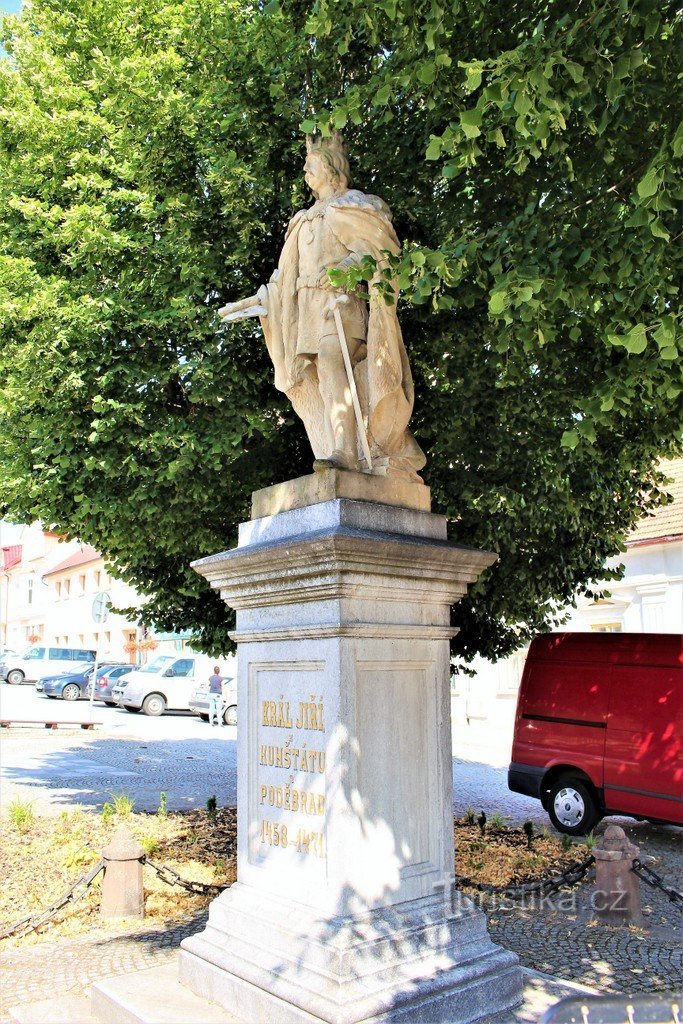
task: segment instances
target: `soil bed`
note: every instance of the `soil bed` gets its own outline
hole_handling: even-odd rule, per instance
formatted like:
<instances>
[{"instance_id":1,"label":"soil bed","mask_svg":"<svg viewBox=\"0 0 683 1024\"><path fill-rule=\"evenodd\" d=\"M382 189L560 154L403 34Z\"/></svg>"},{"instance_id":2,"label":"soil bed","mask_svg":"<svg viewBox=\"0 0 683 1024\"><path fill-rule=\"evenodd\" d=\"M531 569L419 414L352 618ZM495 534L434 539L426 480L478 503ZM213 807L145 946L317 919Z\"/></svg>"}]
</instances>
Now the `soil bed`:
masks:
<instances>
[{"instance_id":1,"label":"soil bed","mask_svg":"<svg viewBox=\"0 0 683 1024\"><path fill-rule=\"evenodd\" d=\"M125 826L145 848L149 860L172 868L187 880L228 887L236 878L236 809L219 807L214 814L199 809L165 814L139 813L105 815L83 811L63 812L60 818L36 818L21 830L7 820L0 821L0 874L4 881L0 895L0 931L24 917L42 913L96 863L116 828ZM457 819L454 823L456 853L455 872L474 881L501 886L517 884L561 873L570 862L583 860L588 852L582 844L564 848L559 839L542 832L534 835L530 849L522 830L487 825L483 834L477 824ZM134 927L167 927L206 908L216 893L196 894L165 884L148 865L143 868L146 903L145 922L103 922L99 915L101 874L81 900L62 909L38 930L3 940L0 949L32 945L56 938L81 935L91 931L128 932Z\"/></svg>"}]
</instances>

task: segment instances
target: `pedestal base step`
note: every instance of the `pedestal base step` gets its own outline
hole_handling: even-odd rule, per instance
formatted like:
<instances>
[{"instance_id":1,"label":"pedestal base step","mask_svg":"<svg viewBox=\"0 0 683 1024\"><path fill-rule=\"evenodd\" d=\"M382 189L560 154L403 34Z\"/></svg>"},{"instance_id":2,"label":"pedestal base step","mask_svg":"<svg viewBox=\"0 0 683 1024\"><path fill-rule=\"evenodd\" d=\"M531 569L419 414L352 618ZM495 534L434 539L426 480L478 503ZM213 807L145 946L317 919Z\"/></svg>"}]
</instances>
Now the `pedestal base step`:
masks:
<instances>
[{"instance_id":1,"label":"pedestal base step","mask_svg":"<svg viewBox=\"0 0 683 1024\"><path fill-rule=\"evenodd\" d=\"M258 1024L241 1021L213 1003L194 995L178 982L177 963L105 979L93 986L91 998L67 995L11 1008L8 1015L17 1024ZM562 998L584 994L596 994L593 990L523 968L523 1003L515 1009L481 1019L477 1024L537 1024L544 1011Z\"/></svg>"},{"instance_id":2,"label":"pedestal base step","mask_svg":"<svg viewBox=\"0 0 683 1024\"><path fill-rule=\"evenodd\" d=\"M17 1024L98 1024L97 1020L92 1014L90 997L66 994L48 999L13 1007L8 1010L9 1018Z\"/></svg>"}]
</instances>

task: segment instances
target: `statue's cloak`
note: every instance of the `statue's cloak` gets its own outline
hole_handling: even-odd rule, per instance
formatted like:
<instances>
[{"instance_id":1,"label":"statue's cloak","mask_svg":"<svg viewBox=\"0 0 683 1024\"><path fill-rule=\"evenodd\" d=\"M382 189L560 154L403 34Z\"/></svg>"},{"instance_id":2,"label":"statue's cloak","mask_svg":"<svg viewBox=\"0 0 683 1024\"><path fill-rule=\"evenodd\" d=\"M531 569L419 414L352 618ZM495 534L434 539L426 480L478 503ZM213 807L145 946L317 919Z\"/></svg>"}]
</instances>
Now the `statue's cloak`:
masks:
<instances>
[{"instance_id":1,"label":"statue's cloak","mask_svg":"<svg viewBox=\"0 0 683 1024\"><path fill-rule=\"evenodd\" d=\"M378 277L371 282L367 339L367 359L356 367L356 377L366 398L364 413L373 456L389 456L408 460L415 470L421 468L427 460L407 428L414 402L413 381L396 312L396 304L388 305L373 287L379 277L379 271L387 265L386 253L398 254L400 246L392 224L389 208L379 197L366 195L356 190L350 190L327 203L323 214L326 224L346 250L360 259L369 254L378 265ZM261 319L267 347L275 368L275 386L290 396L296 409L295 394L309 384L314 368L306 357L297 353L299 318L296 283L299 276L298 236L301 225L310 213L306 210L296 214L289 224L277 271L264 290L263 299L269 314Z\"/></svg>"}]
</instances>

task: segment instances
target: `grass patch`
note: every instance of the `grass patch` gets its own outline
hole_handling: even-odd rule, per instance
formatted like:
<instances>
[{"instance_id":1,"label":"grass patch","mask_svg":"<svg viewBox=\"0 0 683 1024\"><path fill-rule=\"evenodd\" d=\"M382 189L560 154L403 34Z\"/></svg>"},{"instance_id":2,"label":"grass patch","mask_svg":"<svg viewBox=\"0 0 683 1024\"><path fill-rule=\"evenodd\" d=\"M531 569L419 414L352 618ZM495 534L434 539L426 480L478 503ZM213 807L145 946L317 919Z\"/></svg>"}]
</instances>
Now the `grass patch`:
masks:
<instances>
[{"instance_id":1,"label":"grass patch","mask_svg":"<svg viewBox=\"0 0 683 1024\"><path fill-rule=\"evenodd\" d=\"M29 832L35 822L35 816L33 810L32 802L15 799L9 804L8 809L9 820L14 828L21 833Z\"/></svg>"},{"instance_id":2,"label":"grass patch","mask_svg":"<svg viewBox=\"0 0 683 1024\"><path fill-rule=\"evenodd\" d=\"M32 828L19 836L11 819L0 820L0 875L4 883L0 890L0 930L26 916L46 909L97 862L115 830L123 824L112 803L112 813L64 811L57 817L34 817ZM161 817L156 813L131 813L124 818L126 827L154 860L173 868L189 880L222 885L232 884L236 876L236 813L234 809L217 808L214 822L208 822L205 809L169 813ZM0 950L37 944L96 931L111 932L131 930L131 923L105 922L100 918L101 874L82 900L64 908L38 931L19 938L10 938L0 943ZM212 897L190 893L162 882L150 867L143 869L147 916L141 923L142 927L162 927L197 914L207 907Z\"/></svg>"}]
</instances>

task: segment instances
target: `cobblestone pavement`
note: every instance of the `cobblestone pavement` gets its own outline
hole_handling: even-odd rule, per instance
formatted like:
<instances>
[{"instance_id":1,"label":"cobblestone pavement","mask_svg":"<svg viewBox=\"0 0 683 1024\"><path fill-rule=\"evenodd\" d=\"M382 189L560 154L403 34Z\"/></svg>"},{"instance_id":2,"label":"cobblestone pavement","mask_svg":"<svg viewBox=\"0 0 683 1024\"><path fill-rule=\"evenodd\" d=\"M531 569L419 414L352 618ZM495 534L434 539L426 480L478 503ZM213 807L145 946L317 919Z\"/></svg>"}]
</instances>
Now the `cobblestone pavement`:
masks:
<instances>
[{"instance_id":1,"label":"cobblestone pavement","mask_svg":"<svg viewBox=\"0 0 683 1024\"><path fill-rule=\"evenodd\" d=\"M526 906L503 905L486 907L492 939L517 953L523 966L606 992L638 993L683 990L683 913L661 893L642 884L642 896L646 923L644 929L619 929L593 923L590 918L591 881L587 880L581 887L540 901L527 900ZM181 939L203 928L206 918L205 913L175 923L165 930L143 927L122 935L99 929L83 937L0 953L0 971L3 981L0 1002L0 1024L8 1024L7 1007L44 998L45 991L83 993L99 978L168 962L175 956ZM655 856L654 868L673 886L681 890L680 829L623 821L631 839L641 846L641 854Z\"/></svg>"},{"instance_id":2,"label":"cobblestone pavement","mask_svg":"<svg viewBox=\"0 0 683 1024\"><path fill-rule=\"evenodd\" d=\"M100 806L113 790L124 789L135 797L137 809L156 809L161 789L168 791L170 807L202 806L213 792L222 806L236 803L236 730L209 728L205 723L183 716L144 720L108 709L101 734L11 730L2 735L0 802L5 808L14 793L35 800L35 813L57 813L66 805ZM590 884L589 880L573 892L522 907L490 907L487 911L492 938L518 953L524 966L610 992L670 991L683 988L682 953L683 914L661 894L641 883L646 922L644 930L615 929L590 922ZM100 929L76 940L52 942L0 953L0 1024L8 1022L7 1007L45 997L45 992L85 991L97 978L166 963L175 956L181 939L203 928L205 915L178 922L164 930L143 927L123 935ZM539 826L550 826L538 802L507 792L506 769L477 760L476 750L453 760L455 813L484 808L489 816L496 810L514 823L530 818ZM619 821L644 856L655 856L654 869L679 890L683 888L682 829L611 818L604 824Z\"/></svg>"},{"instance_id":3,"label":"cobblestone pavement","mask_svg":"<svg viewBox=\"0 0 683 1024\"><path fill-rule=\"evenodd\" d=\"M212 727L195 716L181 713L169 714L156 718L130 714L118 708L99 708L93 713L99 727L91 731L61 728L56 731L18 726L2 731L2 757L0 765L0 807L6 808L13 798L33 800L34 814L57 815L65 808L77 806L100 808L112 793L123 790L135 799L136 810L156 810L161 790L167 792L168 806L172 810L204 806L208 797L215 794L220 806L236 804L236 727ZM89 718L89 702L66 703L41 697L30 687L12 687L0 682L0 706L3 717L12 718L84 720Z\"/></svg>"},{"instance_id":4,"label":"cobblestone pavement","mask_svg":"<svg viewBox=\"0 0 683 1024\"><path fill-rule=\"evenodd\" d=\"M172 961L176 955L181 939L202 929L209 914L205 912L176 923L164 929L142 927L133 931L127 925L125 934L112 934L110 930L93 930L90 934L74 939L13 950L0 954L0 972L2 976L2 986L0 990L0 1024L11 1024L7 1009L18 1004L45 999L50 991L54 995L65 993L87 994L90 985L104 977L140 970Z\"/></svg>"},{"instance_id":5,"label":"cobblestone pavement","mask_svg":"<svg viewBox=\"0 0 683 1024\"><path fill-rule=\"evenodd\" d=\"M641 896L645 923L643 929L610 927L593 921L591 911L592 881L590 876L580 887L544 899L528 900L527 906L488 908L487 913L492 939L519 954L521 965L607 992L635 993L683 990L683 905L671 903L666 895L641 882ZM618 818L632 842L640 847L641 856L654 856L653 868L674 888L683 891L683 859L681 855L681 829Z\"/></svg>"}]
</instances>

